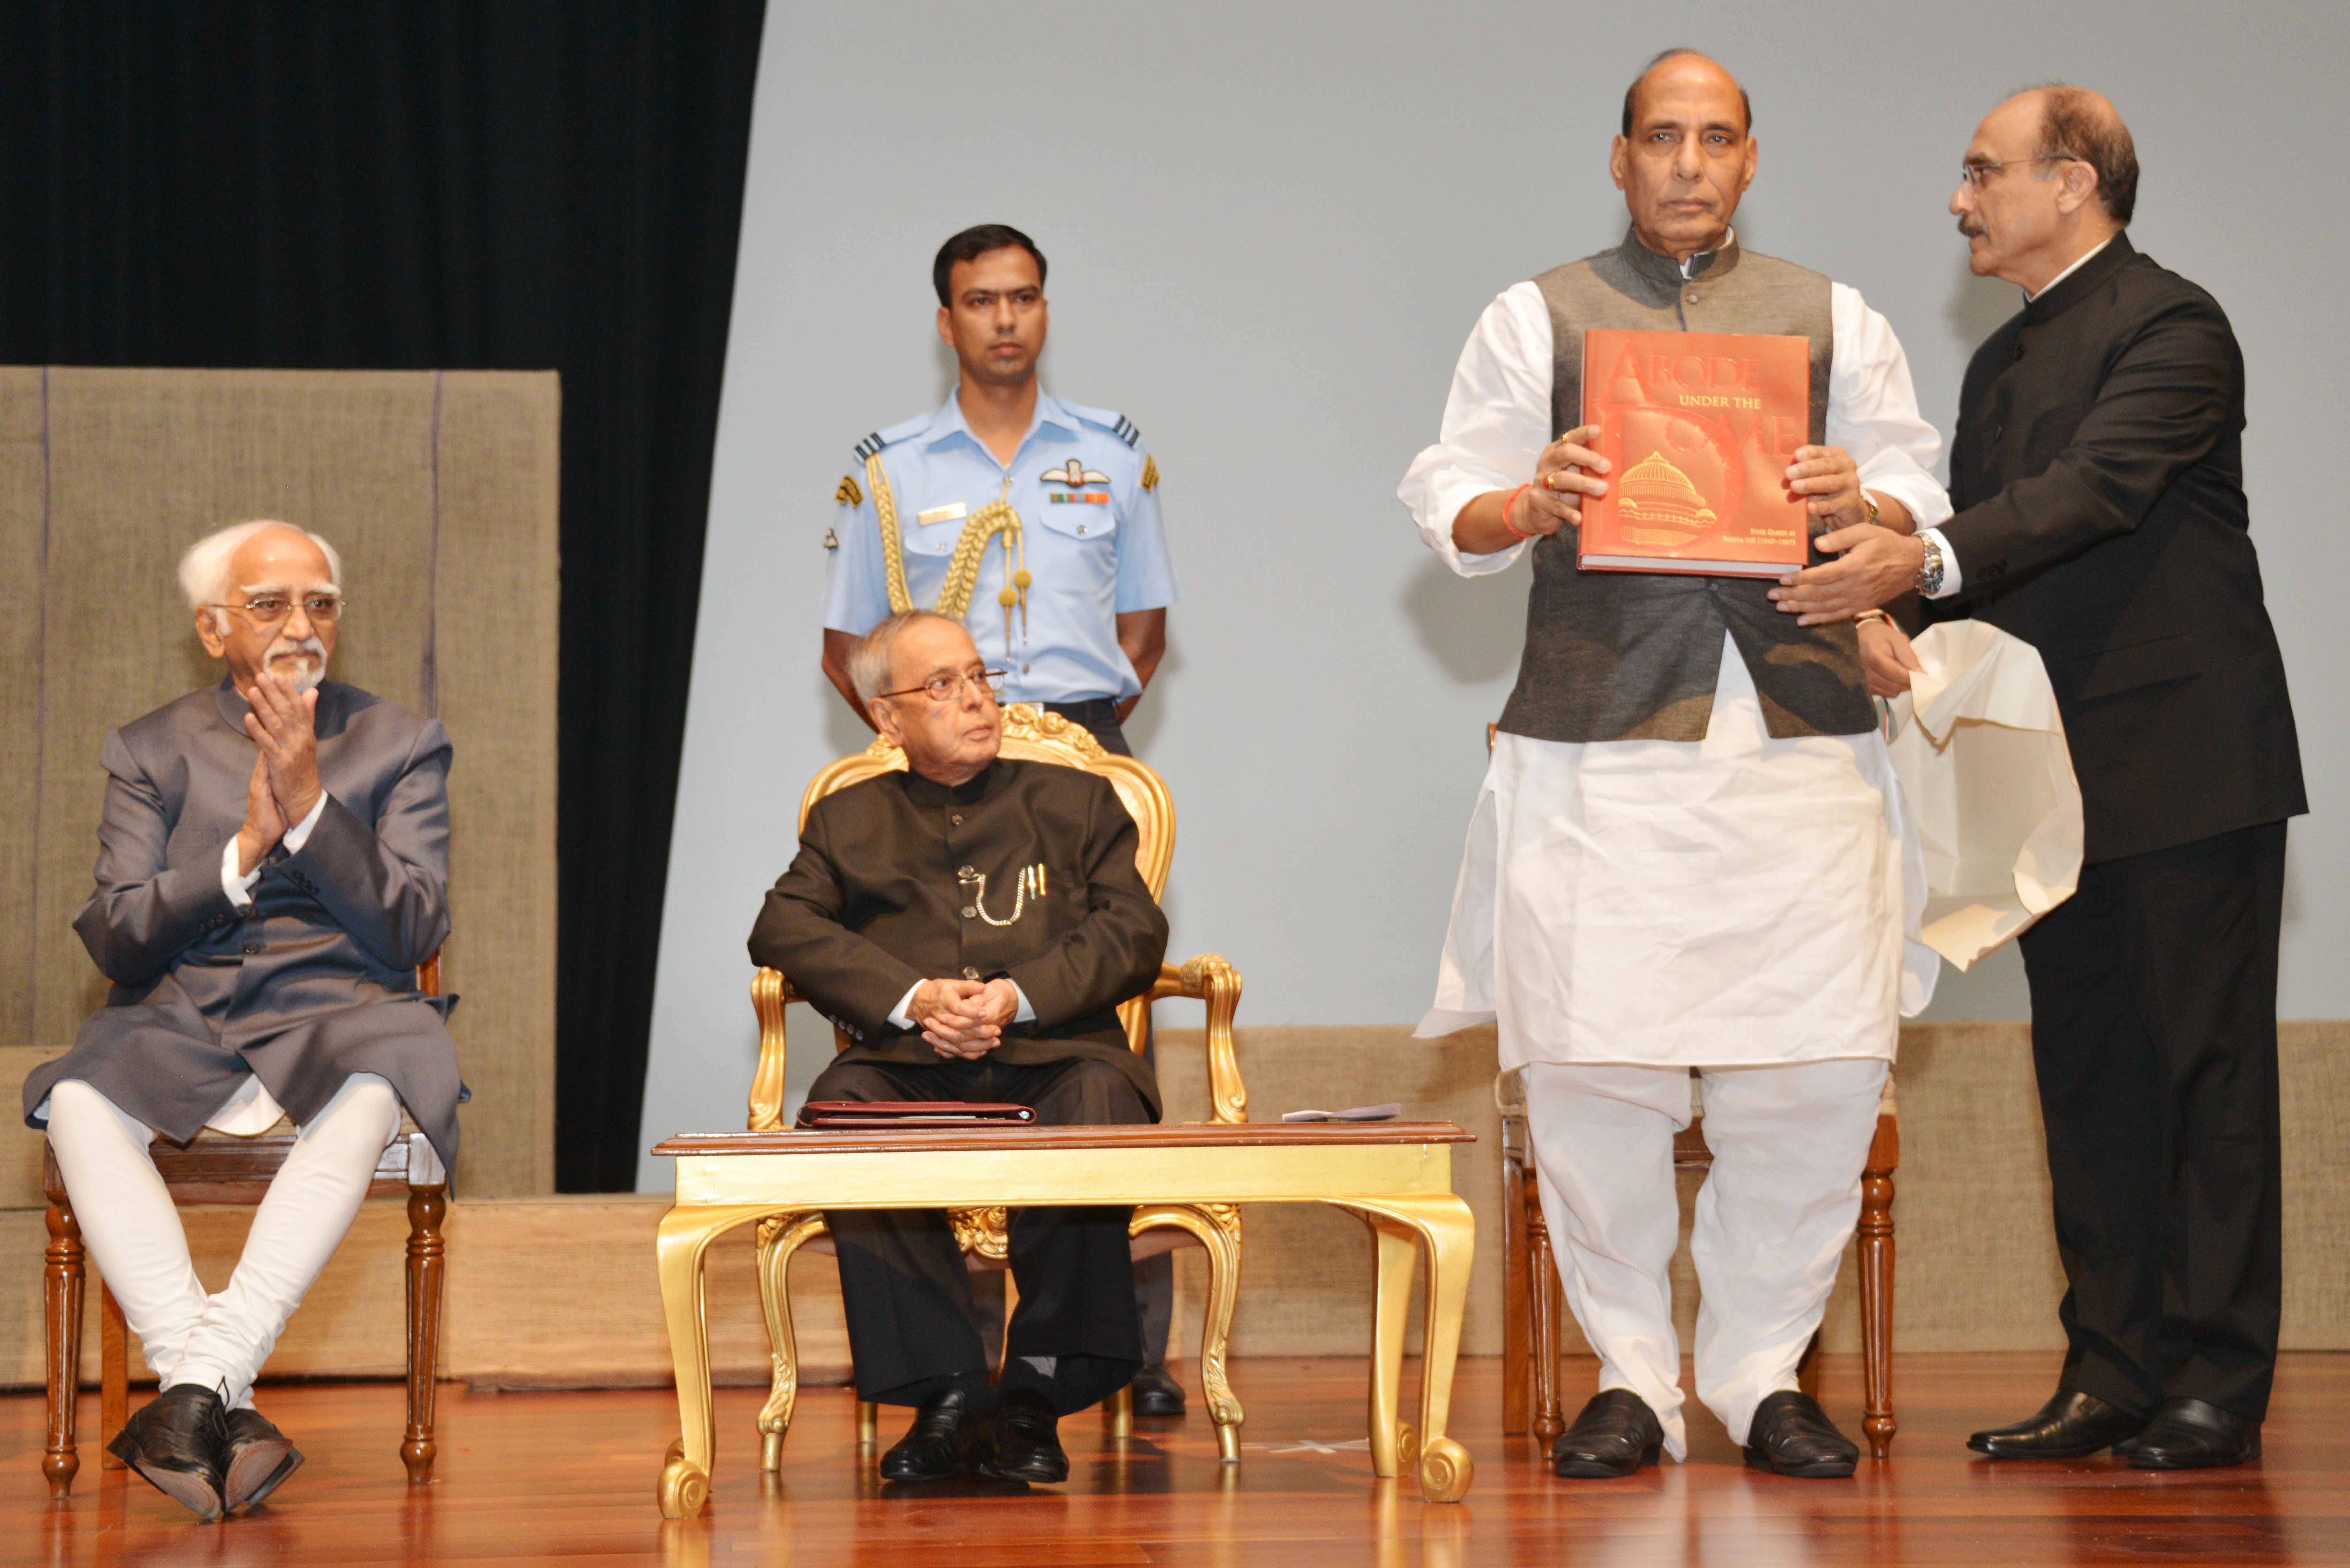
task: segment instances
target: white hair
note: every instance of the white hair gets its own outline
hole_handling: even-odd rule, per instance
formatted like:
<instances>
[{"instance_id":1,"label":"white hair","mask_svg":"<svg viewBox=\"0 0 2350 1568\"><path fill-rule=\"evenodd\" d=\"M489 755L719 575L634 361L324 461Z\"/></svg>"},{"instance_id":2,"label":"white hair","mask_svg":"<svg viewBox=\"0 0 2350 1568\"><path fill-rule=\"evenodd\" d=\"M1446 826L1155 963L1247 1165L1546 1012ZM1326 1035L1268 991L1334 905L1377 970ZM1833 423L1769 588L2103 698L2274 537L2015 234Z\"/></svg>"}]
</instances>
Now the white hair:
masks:
<instances>
[{"instance_id":1,"label":"white hair","mask_svg":"<svg viewBox=\"0 0 2350 1568\"><path fill-rule=\"evenodd\" d=\"M255 535L268 529L282 529L299 534L317 546L327 560L330 584L340 591L341 563L338 552L324 537L279 520L259 519L231 524L200 539L183 554L178 566L178 580L192 608L199 609L225 603L237 586L230 578L230 563L240 547ZM215 627L224 626L224 612L215 608L213 613Z\"/></svg>"},{"instance_id":2,"label":"white hair","mask_svg":"<svg viewBox=\"0 0 2350 1568\"><path fill-rule=\"evenodd\" d=\"M930 619L962 629L962 623L931 610L911 609L892 614L874 626L852 647L847 662L851 684L860 701L868 707L882 694L891 677L891 655L897 636L910 624Z\"/></svg>"}]
</instances>

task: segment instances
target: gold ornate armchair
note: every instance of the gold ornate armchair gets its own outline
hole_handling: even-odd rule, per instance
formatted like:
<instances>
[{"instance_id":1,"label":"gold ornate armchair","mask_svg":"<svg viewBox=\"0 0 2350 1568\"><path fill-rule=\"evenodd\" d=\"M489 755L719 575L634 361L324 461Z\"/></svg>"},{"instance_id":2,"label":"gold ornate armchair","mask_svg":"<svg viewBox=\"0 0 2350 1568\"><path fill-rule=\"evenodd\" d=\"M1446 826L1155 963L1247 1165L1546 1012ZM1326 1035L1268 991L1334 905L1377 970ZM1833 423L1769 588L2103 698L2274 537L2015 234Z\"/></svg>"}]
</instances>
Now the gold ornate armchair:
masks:
<instances>
[{"instance_id":1,"label":"gold ornate armchair","mask_svg":"<svg viewBox=\"0 0 2350 1568\"><path fill-rule=\"evenodd\" d=\"M1210 1286L1202 1336L1201 1374L1224 1461L1236 1462L1243 1413L1227 1383L1224 1360L1237 1285L1241 1234L1238 1209L1225 1204L1164 1204L1137 1209L1129 1229L1137 1260L1191 1245L1208 1253ZM1173 851L1175 816L1171 797L1159 775L1136 759L1109 754L1078 724L1024 703L1004 709L1003 756L1083 768L1109 781L1139 827L1138 868L1155 898L1162 895ZM821 1211L808 1210L771 1216L758 1226L757 1267L771 1345L773 1373L770 1396L759 1417L763 1469L776 1471L796 1399L798 1372L787 1285L789 1262L797 1251L833 1251ZM1206 1050L1214 1122L1245 1122L1245 1093L1235 1058L1232 1024L1242 988L1241 976L1221 957L1208 953L1163 969L1150 993L1124 1003L1118 1011L1133 1051L1143 1052L1152 1002L1180 996L1206 1004ZM801 997L784 973L762 967L753 980L752 997L760 1029L760 1056L750 1096L748 1127L753 1131L781 1130L786 1057L785 1006ZM949 1208L950 1220L972 1272L1007 1269L1006 1210ZM879 739L861 753L837 760L815 775L803 796L801 823L816 802L841 788L907 765L902 751ZM1107 1406L1113 1433L1123 1438L1130 1429L1130 1394L1123 1389ZM859 1451L877 1447L877 1410L858 1402ZM847 1048L849 1039L836 1028L836 1051ZM1007 1276L1007 1317L1014 1297Z\"/></svg>"}]
</instances>

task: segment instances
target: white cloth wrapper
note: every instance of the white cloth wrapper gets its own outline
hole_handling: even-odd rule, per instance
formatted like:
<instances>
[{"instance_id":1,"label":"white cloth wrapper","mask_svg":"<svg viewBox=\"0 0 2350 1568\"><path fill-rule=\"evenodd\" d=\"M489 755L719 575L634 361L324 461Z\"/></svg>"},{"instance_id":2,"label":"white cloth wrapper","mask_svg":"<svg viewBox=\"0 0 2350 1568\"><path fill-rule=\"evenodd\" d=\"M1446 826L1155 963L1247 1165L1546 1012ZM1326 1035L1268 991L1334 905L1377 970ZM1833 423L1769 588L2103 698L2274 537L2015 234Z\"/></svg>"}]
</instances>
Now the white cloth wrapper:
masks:
<instances>
[{"instance_id":1,"label":"white cloth wrapper","mask_svg":"<svg viewBox=\"0 0 2350 1568\"><path fill-rule=\"evenodd\" d=\"M1921 936L1941 957L1964 971L2074 893L2083 857L2083 808L2056 701L2036 649L1987 623L1967 619L1931 626L1913 644L1923 670L1913 676L1911 691L1890 703L1889 751L1922 850L1929 892Z\"/></svg>"}]
</instances>

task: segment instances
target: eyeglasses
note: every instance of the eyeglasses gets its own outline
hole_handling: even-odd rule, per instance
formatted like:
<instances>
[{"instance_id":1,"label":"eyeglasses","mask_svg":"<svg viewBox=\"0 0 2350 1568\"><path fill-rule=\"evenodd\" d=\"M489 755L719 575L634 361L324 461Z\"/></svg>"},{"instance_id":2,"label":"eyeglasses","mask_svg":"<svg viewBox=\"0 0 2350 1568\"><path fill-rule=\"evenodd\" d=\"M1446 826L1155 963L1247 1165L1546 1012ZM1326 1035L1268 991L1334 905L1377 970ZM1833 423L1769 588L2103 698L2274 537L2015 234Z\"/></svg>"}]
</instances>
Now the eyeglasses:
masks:
<instances>
[{"instance_id":1,"label":"eyeglasses","mask_svg":"<svg viewBox=\"0 0 2350 1568\"><path fill-rule=\"evenodd\" d=\"M261 628L274 627L288 619L296 600L294 597L281 594L258 594L241 604L212 604L205 607L234 611L244 615ZM301 596L298 601L307 618L314 623L333 624L348 603L339 593L319 592Z\"/></svg>"},{"instance_id":2,"label":"eyeglasses","mask_svg":"<svg viewBox=\"0 0 2350 1568\"><path fill-rule=\"evenodd\" d=\"M941 674L917 687L877 694L877 698L924 694L932 703L944 704L959 700L966 683L981 686L991 702L1000 699L1008 671L992 669L954 674Z\"/></svg>"},{"instance_id":3,"label":"eyeglasses","mask_svg":"<svg viewBox=\"0 0 2350 1568\"><path fill-rule=\"evenodd\" d=\"M2027 159L1999 161L1967 161L1961 163L1960 175L1962 183L1972 190L1981 191L1991 175L2007 168L2054 161L2077 161L2066 155L2046 155Z\"/></svg>"}]
</instances>

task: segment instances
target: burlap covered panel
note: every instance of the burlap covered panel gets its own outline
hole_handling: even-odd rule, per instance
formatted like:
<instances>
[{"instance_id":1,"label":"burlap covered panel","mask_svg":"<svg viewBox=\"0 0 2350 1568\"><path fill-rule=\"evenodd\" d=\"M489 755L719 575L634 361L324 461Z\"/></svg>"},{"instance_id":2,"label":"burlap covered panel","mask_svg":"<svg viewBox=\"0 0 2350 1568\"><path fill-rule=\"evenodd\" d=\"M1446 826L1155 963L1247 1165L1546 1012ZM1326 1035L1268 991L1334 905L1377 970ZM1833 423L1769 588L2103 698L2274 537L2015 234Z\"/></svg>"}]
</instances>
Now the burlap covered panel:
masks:
<instances>
[{"instance_id":1,"label":"burlap covered panel","mask_svg":"<svg viewBox=\"0 0 2350 1568\"><path fill-rule=\"evenodd\" d=\"M6 716L22 740L0 763L0 1041L51 1050L68 1044L105 989L69 926L88 891L103 787L98 755L106 731L221 675L203 651L175 576L179 555L205 532L249 517L279 517L322 534L341 552L349 605L331 670L336 677L447 722L454 742L455 939L448 983L467 996L452 1024L477 1100L467 1111L461 1179L476 1194L538 1192L551 1188L557 395L553 375L153 370L0 369L0 630L10 653Z\"/></svg>"},{"instance_id":2,"label":"burlap covered panel","mask_svg":"<svg viewBox=\"0 0 2350 1568\"><path fill-rule=\"evenodd\" d=\"M464 998L453 1023L473 1101L465 1112L461 1178L468 1194L521 1195L552 1190L556 932L558 387L555 374L477 372L442 376L437 461L440 502L437 565L439 712L459 747L452 780L453 931L444 954L444 983Z\"/></svg>"},{"instance_id":3,"label":"burlap covered panel","mask_svg":"<svg viewBox=\"0 0 2350 1568\"><path fill-rule=\"evenodd\" d=\"M0 681L0 729L9 739L0 749L0 1045L29 1038L33 1017L33 979L36 961L34 919L37 867L43 645L40 580L47 504L43 372L37 368L0 368L0 659L5 659L5 680Z\"/></svg>"}]
</instances>

